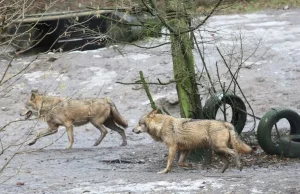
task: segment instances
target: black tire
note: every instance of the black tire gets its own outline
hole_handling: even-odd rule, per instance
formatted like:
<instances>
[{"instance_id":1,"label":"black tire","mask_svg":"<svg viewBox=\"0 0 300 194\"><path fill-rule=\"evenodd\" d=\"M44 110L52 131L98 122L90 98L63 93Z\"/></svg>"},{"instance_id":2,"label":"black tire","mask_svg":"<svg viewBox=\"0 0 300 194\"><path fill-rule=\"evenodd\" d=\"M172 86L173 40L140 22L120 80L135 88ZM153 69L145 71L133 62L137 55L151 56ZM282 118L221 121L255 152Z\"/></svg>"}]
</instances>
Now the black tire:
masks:
<instances>
[{"instance_id":1,"label":"black tire","mask_svg":"<svg viewBox=\"0 0 300 194\"><path fill-rule=\"evenodd\" d=\"M288 135L290 136L285 136L280 138L279 143L279 147L281 155L286 156L284 157L295 158L300 158L300 135Z\"/></svg>"},{"instance_id":2,"label":"black tire","mask_svg":"<svg viewBox=\"0 0 300 194\"><path fill-rule=\"evenodd\" d=\"M231 106L232 110L232 120L230 121L234 126L237 133L240 134L242 131L245 125L247 118L246 107L242 99L239 97L231 93L228 93L224 95L223 93L216 93L216 94L207 100L203 108L203 114L205 119L216 119L216 117L218 110L223 103L227 104Z\"/></svg>"},{"instance_id":3,"label":"black tire","mask_svg":"<svg viewBox=\"0 0 300 194\"><path fill-rule=\"evenodd\" d=\"M268 154L275 154L280 155L280 153L279 144L274 143L271 138L271 132L274 125L281 119L287 119L290 125L290 133L291 135L296 134L300 134L300 118L299 114L292 110L284 108L272 108L266 113L264 115L261 119L258 126L257 131L257 136L258 142L262 149Z\"/></svg>"}]
</instances>

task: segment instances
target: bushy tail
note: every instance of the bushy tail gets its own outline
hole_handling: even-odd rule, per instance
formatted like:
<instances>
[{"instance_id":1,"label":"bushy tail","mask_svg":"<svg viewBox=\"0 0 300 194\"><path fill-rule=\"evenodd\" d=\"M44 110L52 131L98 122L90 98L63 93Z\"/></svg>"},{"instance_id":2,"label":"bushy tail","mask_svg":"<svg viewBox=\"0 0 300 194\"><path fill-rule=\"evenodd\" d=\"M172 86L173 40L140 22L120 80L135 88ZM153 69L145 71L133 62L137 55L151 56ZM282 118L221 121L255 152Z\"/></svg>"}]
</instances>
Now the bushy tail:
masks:
<instances>
[{"instance_id":1,"label":"bushy tail","mask_svg":"<svg viewBox=\"0 0 300 194\"><path fill-rule=\"evenodd\" d=\"M250 146L249 146L241 140L240 139L237 135L237 134L234 129L234 126L230 123L225 123L225 126L229 129L230 137L230 142L234 150L235 150L239 153L243 154L247 154L251 152L252 150Z\"/></svg>"},{"instance_id":2,"label":"bushy tail","mask_svg":"<svg viewBox=\"0 0 300 194\"><path fill-rule=\"evenodd\" d=\"M115 105L111 100L107 99L107 102L110 104L112 117L114 121L115 122L119 125L123 127L123 128L127 128L128 127L128 123L127 122L121 115L117 109Z\"/></svg>"}]
</instances>

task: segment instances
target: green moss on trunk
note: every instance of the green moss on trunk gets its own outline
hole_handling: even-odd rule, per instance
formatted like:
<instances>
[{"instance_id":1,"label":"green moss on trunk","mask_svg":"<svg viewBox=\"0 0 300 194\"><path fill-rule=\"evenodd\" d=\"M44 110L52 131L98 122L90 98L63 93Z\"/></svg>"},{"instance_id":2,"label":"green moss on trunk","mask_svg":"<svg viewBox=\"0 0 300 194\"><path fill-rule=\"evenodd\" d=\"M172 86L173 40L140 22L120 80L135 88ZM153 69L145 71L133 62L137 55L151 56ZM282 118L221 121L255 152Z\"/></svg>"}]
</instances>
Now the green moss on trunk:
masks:
<instances>
[{"instance_id":1,"label":"green moss on trunk","mask_svg":"<svg viewBox=\"0 0 300 194\"><path fill-rule=\"evenodd\" d=\"M202 107L200 98L195 77L196 76L195 72L194 59L192 49L191 39L188 32L186 33L180 33L189 29L189 22L187 18L181 15L186 15L178 6L174 6L174 3L178 3L180 4L179 0L174 0L171 8L179 8L178 14L173 14L173 17L168 19L170 26L176 31L172 33L171 37L172 47L171 45L172 52L174 77L176 81L176 85L180 106L180 112L182 117L189 118L202 118Z\"/></svg>"}]
</instances>

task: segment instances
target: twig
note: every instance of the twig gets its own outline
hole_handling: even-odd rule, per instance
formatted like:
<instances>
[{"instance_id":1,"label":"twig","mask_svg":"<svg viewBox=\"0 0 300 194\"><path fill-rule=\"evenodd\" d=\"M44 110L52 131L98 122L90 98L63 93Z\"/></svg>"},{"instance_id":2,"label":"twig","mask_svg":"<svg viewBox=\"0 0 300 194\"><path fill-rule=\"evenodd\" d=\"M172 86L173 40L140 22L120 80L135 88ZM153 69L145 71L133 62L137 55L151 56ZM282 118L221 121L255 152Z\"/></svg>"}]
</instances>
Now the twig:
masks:
<instances>
[{"instance_id":1,"label":"twig","mask_svg":"<svg viewBox=\"0 0 300 194\"><path fill-rule=\"evenodd\" d=\"M167 115L171 115L166 109L165 107L162 107L162 109Z\"/></svg>"},{"instance_id":2,"label":"twig","mask_svg":"<svg viewBox=\"0 0 300 194\"><path fill-rule=\"evenodd\" d=\"M138 45L134 43L127 43L127 44L135 46L139 48L150 49L152 49L160 47L166 45L171 44L171 42L164 42L166 43L157 44L159 45L151 46L147 47Z\"/></svg>"},{"instance_id":3,"label":"twig","mask_svg":"<svg viewBox=\"0 0 300 194\"><path fill-rule=\"evenodd\" d=\"M141 81L143 85L143 87L145 91L150 102L151 106L153 110L157 110L158 109L154 102L148 87L143 75L143 72L141 71L139 72ZM160 109L159 111L161 112Z\"/></svg>"},{"instance_id":4,"label":"twig","mask_svg":"<svg viewBox=\"0 0 300 194\"><path fill-rule=\"evenodd\" d=\"M173 83L177 83L176 82L175 80L172 80L168 82L162 82L158 79L157 78L158 82L159 83L153 82L149 82L146 84L151 85L168 85ZM139 80L135 82L114 82L116 83L126 85L132 85L136 84L140 85L144 84L140 81L142 80Z\"/></svg>"},{"instance_id":5,"label":"twig","mask_svg":"<svg viewBox=\"0 0 300 194\"><path fill-rule=\"evenodd\" d=\"M0 81L0 85L3 85L1 84L8 71L8 69L12 66L12 62L14 59L16 55L14 55L9 62L4 72Z\"/></svg>"},{"instance_id":6,"label":"twig","mask_svg":"<svg viewBox=\"0 0 300 194\"><path fill-rule=\"evenodd\" d=\"M225 82L223 87L223 85L222 85L220 76L219 71L218 64L216 61L216 67L217 73L218 81L220 85L220 87L222 90L223 94L225 94ZM226 105L227 104L223 103L223 110L221 109L223 113L224 119L226 121L227 121L226 110Z\"/></svg>"},{"instance_id":7,"label":"twig","mask_svg":"<svg viewBox=\"0 0 300 194\"><path fill-rule=\"evenodd\" d=\"M144 2L144 6L148 9L151 14L157 16L162 23L171 33L176 34L176 32L174 28L170 25L167 22L161 15L153 12L151 8L152 7L150 7L145 3ZM155 10L157 13L158 11L158 9L156 5L153 0L149 0L150 3ZM145 1L143 0L142 0L143 2Z\"/></svg>"},{"instance_id":8,"label":"twig","mask_svg":"<svg viewBox=\"0 0 300 194\"><path fill-rule=\"evenodd\" d=\"M27 69L40 55L39 53L35 58L34 56L34 59L29 62L26 66L17 73L12 76L4 81L0 83L0 86L4 84L15 77L19 75Z\"/></svg>"},{"instance_id":9,"label":"twig","mask_svg":"<svg viewBox=\"0 0 300 194\"><path fill-rule=\"evenodd\" d=\"M223 0L219 0L218 2L210 12L204 19L203 21L202 19L202 22L198 24L198 25L194 27L189 29L190 30L181 31L180 34L188 33L193 31L197 29L205 23L212 15L220 5L221 4Z\"/></svg>"},{"instance_id":10,"label":"twig","mask_svg":"<svg viewBox=\"0 0 300 194\"><path fill-rule=\"evenodd\" d=\"M255 118L256 119L261 120L261 117L259 117L253 114L247 112L243 110L238 107L236 107L238 110L244 113L245 113L250 116Z\"/></svg>"},{"instance_id":11,"label":"twig","mask_svg":"<svg viewBox=\"0 0 300 194\"><path fill-rule=\"evenodd\" d=\"M112 163L121 163L119 164L126 163L141 163L141 161L136 162L134 161L119 159L115 159L111 160L99 160L99 162Z\"/></svg>"},{"instance_id":12,"label":"twig","mask_svg":"<svg viewBox=\"0 0 300 194\"><path fill-rule=\"evenodd\" d=\"M242 90L235 77L227 63L218 46L216 46L217 50L221 57L231 76L234 81L239 89L242 95L249 107L252 112L253 116L254 115L254 111L251 106L245 95ZM254 116L254 126L252 130L254 130L254 129L256 125L256 119Z\"/></svg>"},{"instance_id":13,"label":"twig","mask_svg":"<svg viewBox=\"0 0 300 194\"><path fill-rule=\"evenodd\" d=\"M1 149L0 155L2 155L4 152L2 141L2 139L0 137Z\"/></svg>"},{"instance_id":14,"label":"twig","mask_svg":"<svg viewBox=\"0 0 300 194\"><path fill-rule=\"evenodd\" d=\"M200 48L198 44L196 44L197 49L201 59L206 72L208 78L211 85L211 89L212 88L214 93L216 93L216 90L213 83L207 67L204 57L201 52ZM196 38L194 33L192 31L191 34L192 35L195 42L196 42Z\"/></svg>"}]
</instances>

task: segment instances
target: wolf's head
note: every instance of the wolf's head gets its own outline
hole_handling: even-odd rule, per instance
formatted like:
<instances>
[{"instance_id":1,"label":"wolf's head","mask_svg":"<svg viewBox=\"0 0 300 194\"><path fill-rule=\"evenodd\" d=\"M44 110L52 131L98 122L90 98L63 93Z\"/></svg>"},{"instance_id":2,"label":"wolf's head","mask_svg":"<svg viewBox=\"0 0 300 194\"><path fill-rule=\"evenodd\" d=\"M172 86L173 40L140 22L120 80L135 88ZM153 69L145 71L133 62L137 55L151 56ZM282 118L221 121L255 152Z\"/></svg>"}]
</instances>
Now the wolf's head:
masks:
<instances>
[{"instance_id":1,"label":"wolf's head","mask_svg":"<svg viewBox=\"0 0 300 194\"><path fill-rule=\"evenodd\" d=\"M147 121L149 121L149 119L153 118L157 112L157 110L154 110L149 113L147 113L140 118L138 123L137 126L134 127L132 131L133 132L137 134L141 133L148 132Z\"/></svg>"},{"instance_id":2,"label":"wolf's head","mask_svg":"<svg viewBox=\"0 0 300 194\"><path fill-rule=\"evenodd\" d=\"M39 104L41 98L39 94L38 95L37 91L32 91L30 99L25 103L25 108L21 111L20 116L25 116L26 121L28 119L33 115L38 116Z\"/></svg>"}]
</instances>

